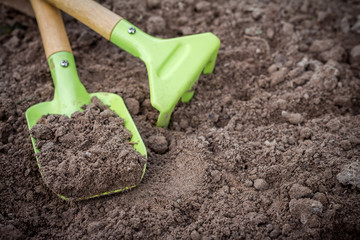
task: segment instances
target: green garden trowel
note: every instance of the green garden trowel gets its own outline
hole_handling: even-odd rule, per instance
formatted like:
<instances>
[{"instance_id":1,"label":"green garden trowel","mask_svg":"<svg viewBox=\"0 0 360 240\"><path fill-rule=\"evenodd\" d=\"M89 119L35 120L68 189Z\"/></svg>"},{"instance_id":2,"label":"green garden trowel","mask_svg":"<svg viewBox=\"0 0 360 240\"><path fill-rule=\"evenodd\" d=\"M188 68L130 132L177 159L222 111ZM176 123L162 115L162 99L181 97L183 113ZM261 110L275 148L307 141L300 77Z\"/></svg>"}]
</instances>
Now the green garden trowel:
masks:
<instances>
[{"instance_id":1,"label":"green garden trowel","mask_svg":"<svg viewBox=\"0 0 360 240\"><path fill-rule=\"evenodd\" d=\"M175 106L180 99L184 102L190 101L194 93L192 87L204 69L205 74L212 73L215 65L216 59L220 44L219 40L213 33L206 33L170 39L161 39L150 36L119 16L95 2L91 0L46 0L50 3L76 18L97 32L110 41L136 57L140 58L145 62L148 72L150 91L150 98L152 106L160 112L157 122L157 126L162 127L167 127L169 123L172 112Z\"/></svg>"},{"instance_id":2,"label":"green garden trowel","mask_svg":"<svg viewBox=\"0 0 360 240\"><path fill-rule=\"evenodd\" d=\"M27 123L30 130L42 116L49 114L60 114L68 116L77 111L82 111L81 107L90 103L92 97L95 96L122 118L124 119L125 127L131 132L132 136L131 142L135 143L134 146L135 150L146 157L147 155L146 148L136 127L121 97L115 94L102 92L89 94L81 83L76 70L75 62L60 13L57 9L42 0L31 0L32 5L34 10L39 27L54 84L55 91L53 100L37 104L27 109L26 114ZM109 192L101 193L91 196L85 196L77 200L92 198L117 192L135 187L135 185L130 186L122 186L118 189ZM31 137L35 153L39 152L35 145L35 139ZM57 195L66 200L69 200L68 196ZM145 163L143 170L142 176L144 175L146 167ZM37 161L42 176L41 167L37 158Z\"/></svg>"}]
</instances>

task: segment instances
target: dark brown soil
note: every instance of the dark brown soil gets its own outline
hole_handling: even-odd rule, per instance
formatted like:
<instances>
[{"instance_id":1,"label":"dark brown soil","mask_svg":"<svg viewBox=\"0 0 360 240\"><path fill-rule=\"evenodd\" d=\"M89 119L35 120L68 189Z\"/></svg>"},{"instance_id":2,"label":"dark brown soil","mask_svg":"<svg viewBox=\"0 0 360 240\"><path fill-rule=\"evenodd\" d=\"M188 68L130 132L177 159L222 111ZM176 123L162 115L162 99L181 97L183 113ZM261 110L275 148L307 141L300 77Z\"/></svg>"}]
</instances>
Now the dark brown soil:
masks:
<instances>
[{"instance_id":1,"label":"dark brown soil","mask_svg":"<svg viewBox=\"0 0 360 240\"><path fill-rule=\"evenodd\" d=\"M360 74L359 2L334 0L242 1L147 0L121 1L105 0L103 4L144 30L156 36L165 38L210 31L216 34L222 42L214 74L200 77L194 97L189 104L179 104L175 109L168 129L155 128L157 111L152 108L149 99L149 89L145 64L98 36L85 26L64 14L66 25L81 80L90 92L115 92L124 98L148 150L148 167L142 183L131 191L100 198L69 204L58 197L47 188L38 170L23 112L30 106L52 98L53 87L35 20L5 7L0 7L0 23L15 27L12 32L0 35L0 141L1 170L0 175L0 233L4 238L37 239L235 239L360 239L360 191L356 186L359 178L360 144ZM21 23L26 29L16 27L15 22Z\"/></svg>"},{"instance_id":2,"label":"dark brown soil","mask_svg":"<svg viewBox=\"0 0 360 240\"><path fill-rule=\"evenodd\" d=\"M123 119L119 117L98 99L94 96L89 105L83 107L85 111L72 113L71 118L61 115L47 115L40 119L37 124L31 130L31 134L36 140L36 147L41 151L37 155L40 166L40 170L44 179L45 184L56 193L70 199L86 198L108 192L130 188L139 184L143 173L144 164L146 163L146 159L134 149L133 144L130 143L131 133L125 128Z\"/></svg>"}]
</instances>

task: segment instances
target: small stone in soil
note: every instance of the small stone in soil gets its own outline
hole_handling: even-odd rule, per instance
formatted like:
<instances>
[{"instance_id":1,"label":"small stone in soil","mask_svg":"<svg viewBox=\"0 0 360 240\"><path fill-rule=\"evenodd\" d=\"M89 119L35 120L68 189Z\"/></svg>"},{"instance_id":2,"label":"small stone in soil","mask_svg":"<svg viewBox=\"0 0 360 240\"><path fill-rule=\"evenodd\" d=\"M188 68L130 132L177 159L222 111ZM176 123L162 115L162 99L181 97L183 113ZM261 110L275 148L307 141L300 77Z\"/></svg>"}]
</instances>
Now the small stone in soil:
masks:
<instances>
[{"instance_id":1,"label":"small stone in soil","mask_svg":"<svg viewBox=\"0 0 360 240\"><path fill-rule=\"evenodd\" d=\"M187 119L183 118L184 119L181 119L179 124L181 128L185 129L189 127L189 121Z\"/></svg>"},{"instance_id":2,"label":"small stone in soil","mask_svg":"<svg viewBox=\"0 0 360 240\"><path fill-rule=\"evenodd\" d=\"M329 50L321 53L320 55L320 59L325 62L330 61L328 60L333 60L338 62L342 61L344 56L345 56L345 49L340 46L335 46Z\"/></svg>"},{"instance_id":3,"label":"small stone in soil","mask_svg":"<svg viewBox=\"0 0 360 240\"><path fill-rule=\"evenodd\" d=\"M342 124L338 119L331 119L327 124L326 122L326 127L329 128L330 131L335 132L341 128Z\"/></svg>"},{"instance_id":4,"label":"small stone in soil","mask_svg":"<svg viewBox=\"0 0 360 240\"><path fill-rule=\"evenodd\" d=\"M282 226L282 230L281 234L286 236L287 235L291 232L292 228L290 224L285 224Z\"/></svg>"},{"instance_id":5,"label":"small stone in soil","mask_svg":"<svg viewBox=\"0 0 360 240\"><path fill-rule=\"evenodd\" d=\"M307 198L312 196L312 190L308 188L296 183L290 188L289 193L291 199Z\"/></svg>"},{"instance_id":6,"label":"small stone in soil","mask_svg":"<svg viewBox=\"0 0 360 240\"><path fill-rule=\"evenodd\" d=\"M293 124L299 124L303 122L304 120L303 116L301 114L297 113L291 113L286 111L282 111L281 114L287 121Z\"/></svg>"},{"instance_id":7,"label":"small stone in soil","mask_svg":"<svg viewBox=\"0 0 360 240\"><path fill-rule=\"evenodd\" d=\"M288 105L288 101L287 101L283 99L278 99L276 102L277 107L278 107L282 110L286 109L287 105Z\"/></svg>"},{"instance_id":8,"label":"small stone in soil","mask_svg":"<svg viewBox=\"0 0 360 240\"><path fill-rule=\"evenodd\" d=\"M314 194L313 199L314 200L316 200L320 202L324 205L326 205L328 202L327 198L325 194L320 192L318 192Z\"/></svg>"},{"instance_id":9,"label":"small stone in soil","mask_svg":"<svg viewBox=\"0 0 360 240\"><path fill-rule=\"evenodd\" d=\"M255 189L260 190L264 190L268 189L269 186L267 182L263 179L257 179L254 181L254 185Z\"/></svg>"},{"instance_id":10,"label":"small stone in soil","mask_svg":"<svg viewBox=\"0 0 360 240\"><path fill-rule=\"evenodd\" d=\"M351 147L351 142L348 140L342 140L341 142L340 140L340 145L343 149L344 150L346 151L351 150L352 146Z\"/></svg>"},{"instance_id":11,"label":"small stone in soil","mask_svg":"<svg viewBox=\"0 0 360 240\"><path fill-rule=\"evenodd\" d=\"M254 223L252 224L259 226L257 225L263 224L267 222L267 220L266 216L260 213L252 212L251 212L247 215L249 218L251 223Z\"/></svg>"},{"instance_id":12,"label":"small stone in soil","mask_svg":"<svg viewBox=\"0 0 360 240\"><path fill-rule=\"evenodd\" d=\"M360 45L356 45L358 46L353 47L350 52L350 62L355 65L356 64L360 64Z\"/></svg>"},{"instance_id":13,"label":"small stone in soil","mask_svg":"<svg viewBox=\"0 0 360 240\"><path fill-rule=\"evenodd\" d=\"M304 68L300 66L297 67L291 70L288 74L288 75L291 79L295 78L299 76L304 72Z\"/></svg>"},{"instance_id":14,"label":"small stone in soil","mask_svg":"<svg viewBox=\"0 0 360 240\"><path fill-rule=\"evenodd\" d=\"M253 186L253 182L250 180L246 180L244 183L245 186L248 187L252 187Z\"/></svg>"},{"instance_id":15,"label":"small stone in soil","mask_svg":"<svg viewBox=\"0 0 360 240\"><path fill-rule=\"evenodd\" d=\"M358 162L354 162L350 164L344 166L342 170L337 176L337 180L343 185L351 185L354 187L355 187L360 190L360 163Z\"/></svg>"},{"instance_id":16,"label":"small stone in soil","mask_svg":"<svg viewBox=\"0 0 360 240\"><path fill-rule=\"evenodd\" d=\"M317 215L322 213L323 211L323 206L321 202L307 198L303 198L299 199L292 199L289 203L289 208L291 215L299 219L301 223L305 225L310 223L309 222Z\"/></svg>"},{"instance_id":17,"label":"small stone in soil","mask_svg":"<svg viewBox=\"0 0 360 240\"><path fill-rule=\"evenodd\" d=\"M211 6L210 2L205 1L201 1L199 2L195 5L195 9L200 12L202 12L210 10Z\"/></svg>"},{"instance_id":18,"label":"small stone in soil","mask_svg":"<svg viewBox=\"0 0 360 240\"><path fill-rule=\"evenodd\" d=\"M346 16L342 18L340 22L340 27L342 32L346 34L349 33L350 29L349 20L348 22L348 17Z\"/></svg>"},{"instance_id":19,"label":"small stone in soil","mask_svg":"<svg viewBox=\"0 0 360 240\"><path fill-rule=\"evenodd\" d=\"M125 103L131 115L137 115L139 113L140 109L140 105L138 101L134 98L127 98L126 100L125 98Z\"/></svg>"},{"instance_id":20,"label":"small stone in soil","mask_svg":"<svg viewBox=\"0 0 360 240\"><path fill-rule=\"evenodd\" d=\"M280 70L275 72L271 74L271 87L273 87L284 81L287 73L287 68L281 68Z\"/></svg>"},{"instance_id":21,"label":"small stone in soil","mask_svg":"<svg viewBox=\"0 0 360 240\"><path fill-rule=\"evenodd\" d=\"M310 52L321 52L325 51L329 49L333 46L334 43L333 40L329 39L324 39L326 40L317 40L313 41L312 45L310 47Z\"/></svg>"},{"instance_id":22,"label":"small stone in soil","mask_svg":"<svg viewBox=\"0 0 360 240\"><path fill-rule=\"evenodd\" d=\"M218 182L221 180L221 172L217 170L212 170L214 171L210 171L212 172L210 173L213 180L213 181L217 183Z\"/></svg>"},{"instance_id":23,"label":"small stone in soil","mask_svg":"<svg viewBox=\"0 0 360 240\"><path fill-rule=\"evenodd\" d=\"M355 136L351 136L350 135L349 140L353 145L354 143L354 147L355 146L360 144L360 138L359 138Z\"/></svg>"},{"instance_id":24,"label":"small stone in soil","mask_svg":"<svg viewBox=\"0 0 360 240\"><path fill-rule=\"evenodd\" d=\"M252 27L246 28L245 30L245 34L250 36L254 36L262 34L262 30L259 28L254 26Z\"/></svg>"},{"instance_id":25,"label":"small stone in soil","mask_svg":"<svg viewBox=\"0 0 360 240\"><path fill-rule=\"evenodd\" d=\"M273 39L273 38L275 34L275 33L273 28L269 28L268 30L267 28L266 34L269 39Z\"/></svg>"},{"instance_id":26,"label":"small stone in soil","mask_svg":"<svg viewBox=\"0 0 360 240\"><path fill-rule=\"evenodd\" d=\"M40 140L49 140L53 138L53 132L48 126L42 125L38 125L32 129L31 132L32 136L37 139Z\"/></svg>"},{"instance_id":27,"label":"small stone in soil","mask_svg":"<svg viewBox=\"0 0 360 240\"><path fill-rule=\"evenodd\" d=\"M313 134L311 129L307 127L305 127L301 129L300 132L300 137L302 140L311 138L312 134Z\"/></svg>"},{"instance_id":28,"label":"small stone in soil","mask_svg":"<svg viewBox=\"0 0 360 240\"><path fill-rule=\"evenodd\" d=\"M352 26L351 31L355 32L359 34L360 34L360 20L358 16L358 21Z\"/></svg>"},{"instance_id":29,"label":"small stone in soil","mask_svg":"<svg viewBox=\"0 0 360 240\"><path fill-rule=\"evenodd\" d=\"M201 239L201 237L199 233L195 230L193 230L190 236L191 239L193 240L197 240Z\"/></svg>"},{"instance_id":30,"label":"small stone in soil","mask_svg":"<svg viewBox=\"0 0 360 240\"><path fill-rule=\"evenodd\" d=\"M161 154L165 153L168 149L168 143L165 137L161 135L154 135L150 137L149 138L148 143L149 141L149 147L156 153Z\"/></svg>"},{"instance_id":31,"label":"small stone in soil","mask_svg":"<svg viewBox=\"0 0 360 240\"><path fill-rule=\"evenodd\" d=\"M275 238L279 236L280 234L280 228L277 226L275 226L273 230L270 232L270 236L271 238Z\"/></svg>"},{"instance_id":32,"label":"small stone in soil","mask_svg":"<svg viewBox=\"0 0 360 240\"><path fill-rule=\"evenodd\" d=\"M342 107L350 107L351 105L351 97L349 96L336 96L334 99L334 105Z\"/></svg>"},{"instance_id":33,"label":"small stone in soil","mask_svg":"<svg viewBox=\"0 0 360 240\"><path fill-rule=\"evenodd\" d=\"M259 20L262 16L262 11L261 10L256 8L256 9L253 10L252 15L253 19L255 20Z\"/></svg>"}]
</instances>

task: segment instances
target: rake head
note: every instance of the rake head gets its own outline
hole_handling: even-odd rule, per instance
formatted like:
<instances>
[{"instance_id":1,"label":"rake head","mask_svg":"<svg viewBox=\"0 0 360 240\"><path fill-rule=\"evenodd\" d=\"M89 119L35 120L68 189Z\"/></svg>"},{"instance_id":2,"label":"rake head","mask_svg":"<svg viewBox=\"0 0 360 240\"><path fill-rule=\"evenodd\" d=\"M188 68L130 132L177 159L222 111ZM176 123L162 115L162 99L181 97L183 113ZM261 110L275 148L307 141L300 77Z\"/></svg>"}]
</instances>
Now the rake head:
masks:
<instances>
[{"instance_id":1,"label":"rake head","mask_svg":"<svg viewBox=\"0 0 360 240\"><path fill-rule=\"evenodd\" d=\"M150 98L152 106L160 112L157 122L157 126L164 127L168 126L173 109L179 100L185 103L190 101L194 93L193 86L199 77L202 71L206 74L212 73L215 65L216 59L220 44L220 40L212 33L205 33L170 39L161 39L153 37L136 28L126 20L121 20L114 29L111 36L111 41L128 52L144 61L146 65L148 73L150 90Z\"/></svg>"}]
</instances>

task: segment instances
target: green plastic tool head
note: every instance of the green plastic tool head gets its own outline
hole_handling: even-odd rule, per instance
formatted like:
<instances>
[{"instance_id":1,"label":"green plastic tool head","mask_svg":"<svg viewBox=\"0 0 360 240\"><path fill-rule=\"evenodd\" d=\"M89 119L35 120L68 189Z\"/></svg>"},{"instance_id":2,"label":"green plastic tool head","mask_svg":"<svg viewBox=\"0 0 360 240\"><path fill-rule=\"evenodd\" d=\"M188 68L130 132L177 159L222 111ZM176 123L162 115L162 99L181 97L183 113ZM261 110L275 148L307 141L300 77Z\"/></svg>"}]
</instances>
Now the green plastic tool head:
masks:
<instances>
[{"instance_id":1,"label":"green plastic tool head","mask_svg":"<svg viewBox=\"0 0 360 240\"><path fill-rule=\"evenodd\" d=\"M160 112L157 123L158 127L167 127L169 123L172 111L177 103L180 99L184 102L190 101L193 96L194 92L192 88L203 70L205 74L212 73L215 65L217 55L220 45L220 41L213 33L206 33L170 39L161 39L150 36L134 26L126 20L122 20L115 26L110 41L136 57L138 57L144 61L146 65L148 73L150 90L150 99L153 107Z\"/></svg>"},{"instance_id":2,"label":"green plastic tool head","mask_svg":"<svg viewBox=\"0 0 360 240\"><path fill-rule=\"evenodd\" d=\"M80 81L77 72L74 58L72 54L68 52L58 52L49 57L48 62L55 89L53 101L39 103L27 109L25 116L26 115L29 131L33 127L42 116L50 114L60 114L68 116L77 111L82 111L81 107L90 103L92 97L95 96L106 105L119 116L124 119L125 127L131 132L132 136L131 142L135 143L134 148L141 154L146 157L147 153L146 148L138 131L121 97L115 94L99 92L89 94ZM111 194L132 188L136 186L127 186L121 189L115 189L109 192L101 193L91 196L85 196L76 200L81 200ZM35 153L39 152L35 145L35 139L31 137L31 138ZM69 198L56 193L60 197L66 200L69 200ZM42 176L41 167L37 158L37 161ZM145 163L142 176L144 176L146 165Z\"/></svg>"}]
</instances>

